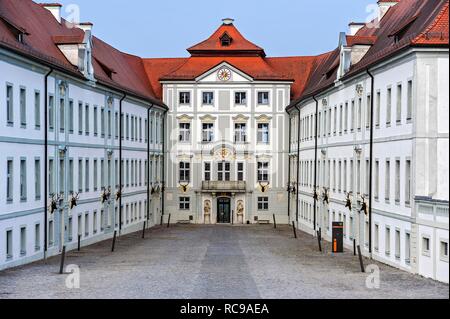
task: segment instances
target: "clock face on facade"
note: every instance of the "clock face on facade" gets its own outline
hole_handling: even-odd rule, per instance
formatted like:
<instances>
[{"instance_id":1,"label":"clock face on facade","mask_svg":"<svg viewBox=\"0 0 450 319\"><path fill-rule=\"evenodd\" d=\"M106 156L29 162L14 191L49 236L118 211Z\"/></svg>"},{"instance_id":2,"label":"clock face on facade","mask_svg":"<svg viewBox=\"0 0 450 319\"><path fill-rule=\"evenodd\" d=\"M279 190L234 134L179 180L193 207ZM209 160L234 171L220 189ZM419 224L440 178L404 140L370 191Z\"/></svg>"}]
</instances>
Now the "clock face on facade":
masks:
<instances>
[{"instance_id":1,"label":"clock face on facade","mask_svg":"<svg viewBox=\"0 0 450 319\"><path fill-rule=\"evenodd\" d=\"M230 80L232 75L232 71L227 68L221 68L218 72L218 79L221 81L225 82Z\"/></svg>"}]
</instances>

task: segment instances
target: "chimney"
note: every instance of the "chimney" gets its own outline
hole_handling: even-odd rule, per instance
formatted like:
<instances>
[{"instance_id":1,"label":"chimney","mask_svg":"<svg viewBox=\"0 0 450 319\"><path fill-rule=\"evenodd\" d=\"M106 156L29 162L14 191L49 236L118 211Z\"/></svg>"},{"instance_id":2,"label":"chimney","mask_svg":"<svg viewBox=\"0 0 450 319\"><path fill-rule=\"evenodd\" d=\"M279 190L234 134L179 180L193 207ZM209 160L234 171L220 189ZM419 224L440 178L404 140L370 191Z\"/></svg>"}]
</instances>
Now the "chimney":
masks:
<instances>
[{"instance_id":1,"label":"chimney","mask_svg":"<svg viewBox=\"0 0 450 319\"><path fill-rule=\"evenodd\" d=\"M234 21L234 19L230 18L226 18L222 19L223 24L226 25L232 25Z\"/></svg>"},{"instance_id":2,"label":"chimney","mask_svg":"<svg viewBox=\"0 0 450 319\"><path fill-rule=\"evenodd\" d=\"M94 23L88 22L82 22L84 23L80 23L76 26L86 32L87 31L88 31L92 32L93 24Z\"/></svg>"},{"instance_id":3,"label":"chimney","mask_svg":"<svg viewBox=\"0 0 450 319\"><path fill-rule=\"evenodd\" d=\"M378 21L382 21L381 20L390 8L396 5L399 1L400 0L379 0L378 2L379 12Z\"/></svg>"},{"instance_id":4,"label":"chimney","mask_svg":"<svg viewBox=\"0 0 450 319\"><path fill-rule=\"evenodd\" d=\"M350 36L354 36L361 28L365 26L365 23L363 23L351 22L349 25L349 34Z\"/></svg>"},{"instance_id":5,"label":"chimney","mask_svg":"<svg viewBox=\"0 0 450 319\"><path fill-rule=\"evenodd\" d=\"M52 14L58 22L59 23L61 23L61 11L62 5L58 3L42 3L41 6L51 12Z\"/></svg>"}]
</instances>

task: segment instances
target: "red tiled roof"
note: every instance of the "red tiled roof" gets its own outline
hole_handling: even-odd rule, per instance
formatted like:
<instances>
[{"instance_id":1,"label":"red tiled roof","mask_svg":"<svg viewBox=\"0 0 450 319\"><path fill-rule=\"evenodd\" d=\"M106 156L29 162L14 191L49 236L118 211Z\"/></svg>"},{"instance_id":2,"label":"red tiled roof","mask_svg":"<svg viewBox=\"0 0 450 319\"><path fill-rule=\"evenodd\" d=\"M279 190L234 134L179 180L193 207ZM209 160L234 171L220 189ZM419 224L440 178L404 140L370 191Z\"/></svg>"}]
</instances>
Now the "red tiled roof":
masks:
<instances>
[{"instance_id":1,"label":"red tiled roof","mask_svg":"<svg viewBox=\"0 0 450 319\"><path fill-rule=\"evenodd\" d=\"M22 55L36 59L46 64L82 78L78 68L70 64L56 44L65 44L82 43L84 36L84 31L78 28L69 28L64 18L60 24L42 4L37 4L30 0L0 0L0 7L0 21L0 45L8 48ZM93 42L93 62L95 77L98 82L159 105L164 106L162 102L156 99L147 78L143 64L140 58L123 53L94 37ZM25 36L24 43L20 43L9 30L4 20L10 21L16 26L29 31L30 34ZM106 73L98 61L114 70L111 79Z\"/></svg>"},{"instance_id":2,"label":"red tiled roof","mask_svg":"<svg viewBox=\"0 0 450 319\"><path fill-rule=\"evenodd\" d=\"M449 2L447 1L443 7L438 15L425 31L416 37L413 41L414 44L419 45L449 45Z\"/></svg>"},{"instance_id":3,"label":"red tiled roof","mask_svg":"<svg viewBox=\"0 0 450 319\"><path fill-rule=\"evenodd\" d=\"M250 55L265 56L264 50L260 47L247 40L243 36L233 24L223 24L207 39L204 41L187 49L192 56L203 56L207 55L209 56L228 55L226 56L235 55ZM226 33L232 40L230 46L222 46L220 39Z\"/></svg>"}]
</instances>

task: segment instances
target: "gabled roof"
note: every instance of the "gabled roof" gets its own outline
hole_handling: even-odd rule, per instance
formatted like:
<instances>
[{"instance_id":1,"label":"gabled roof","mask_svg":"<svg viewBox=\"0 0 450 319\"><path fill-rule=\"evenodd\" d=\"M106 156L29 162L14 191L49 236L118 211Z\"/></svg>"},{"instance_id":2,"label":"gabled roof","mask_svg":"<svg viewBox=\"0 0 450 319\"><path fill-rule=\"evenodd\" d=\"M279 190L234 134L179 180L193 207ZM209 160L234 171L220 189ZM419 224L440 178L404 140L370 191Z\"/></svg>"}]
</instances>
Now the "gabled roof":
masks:
<instances>
[{"instance_id":1,"label":"gabled roof","mask_svg":"<svg viewBox=\"0 0 450 319\"><path fill-rule=\"evenodd\" d=\"M19 54L38 61L42 63L81 78L83 77L76 66L71 65L57 46L63 44L78 44L82 43L86 33L81 29L76 27L68 27L69 23L63 19L60 24L50 12L41 5L29 0L0 0L0 46L5 47ZM157 99L148 81L142 60L138 57L123 53L97 38L93 37L93 63L95 78L99 83L158 105L165 106L162 102ZM27 30L31 33L25 36L21 44L8 29L5 21L23 30ZM105 66L114 72L109 76Z\"/></svg>"},{"instance_id":2,"label":"gabled roof","mask_svg":"<svg viewBox=\"0 0 450 319\"><path fill-rule=\"evenodd\" d=\"M191 56L214 56L225 55L229 56L233 55L246 56L259 56L264 57L265 53L263 49L249 41L243 36L233 24L222 24L209 38L187 49ZM232 40L229 46L222 46L221 39L225 34L232 39Z\"/></svg>"}]
</instances>

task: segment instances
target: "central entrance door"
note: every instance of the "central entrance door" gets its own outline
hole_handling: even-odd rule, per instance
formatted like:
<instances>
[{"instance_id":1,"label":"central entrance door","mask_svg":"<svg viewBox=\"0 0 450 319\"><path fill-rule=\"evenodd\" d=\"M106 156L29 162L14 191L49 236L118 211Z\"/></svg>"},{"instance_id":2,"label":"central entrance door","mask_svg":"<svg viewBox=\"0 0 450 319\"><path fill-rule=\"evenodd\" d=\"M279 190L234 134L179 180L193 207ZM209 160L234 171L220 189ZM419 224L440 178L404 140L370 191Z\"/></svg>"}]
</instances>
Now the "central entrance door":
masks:
<instances>
[{"instance_id":1,"label":"central entrance door","mask_svg":"<svg viewBox=\"0 0 450 319\"><path fill-rule=\"evenodd\" d=\"M218 223L231 223L231 200L228 198L219 198L218 201Z\"/></svg>"}]
</instances>

